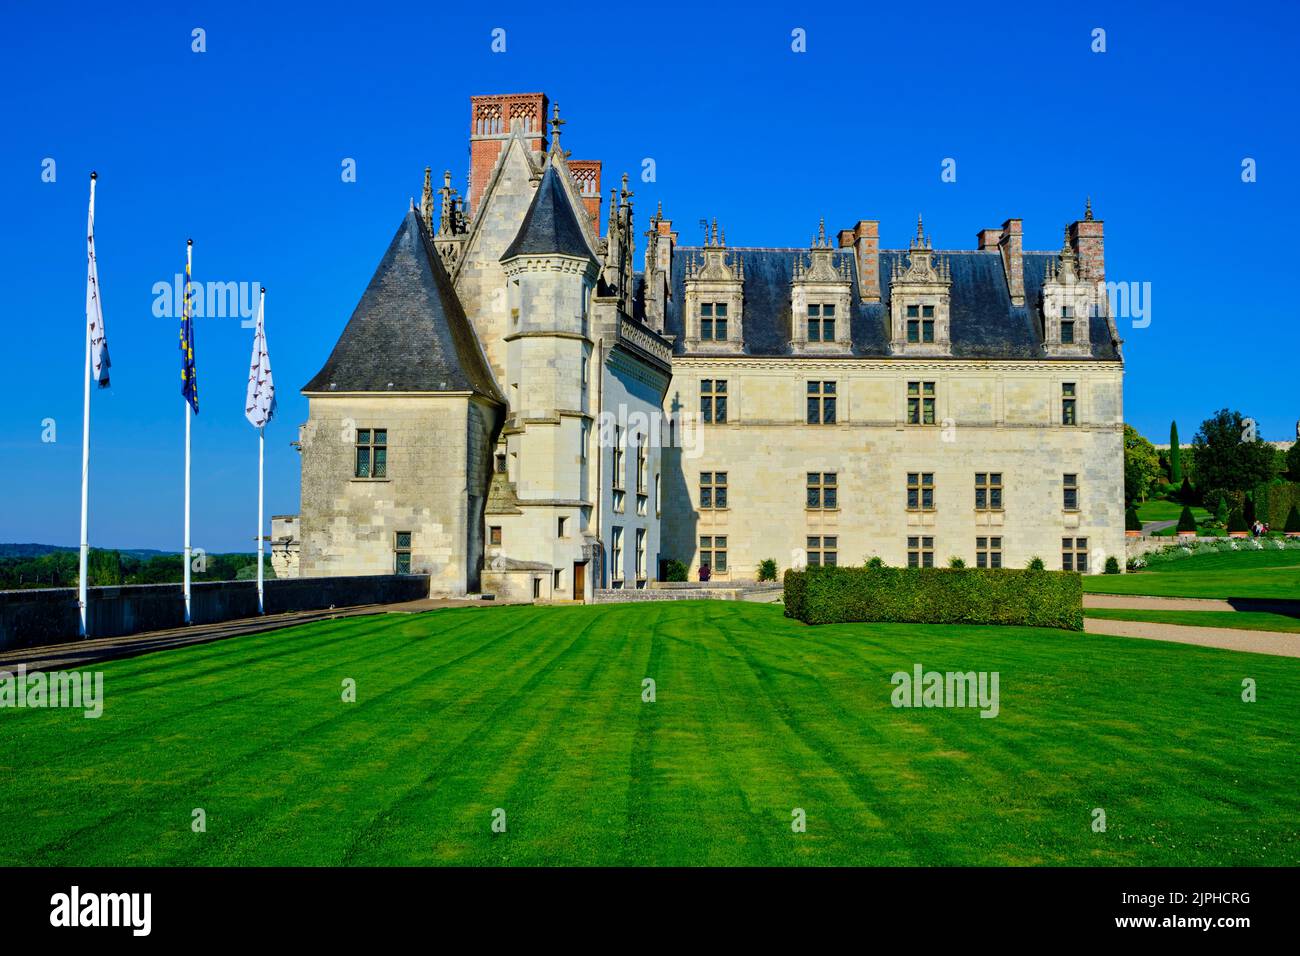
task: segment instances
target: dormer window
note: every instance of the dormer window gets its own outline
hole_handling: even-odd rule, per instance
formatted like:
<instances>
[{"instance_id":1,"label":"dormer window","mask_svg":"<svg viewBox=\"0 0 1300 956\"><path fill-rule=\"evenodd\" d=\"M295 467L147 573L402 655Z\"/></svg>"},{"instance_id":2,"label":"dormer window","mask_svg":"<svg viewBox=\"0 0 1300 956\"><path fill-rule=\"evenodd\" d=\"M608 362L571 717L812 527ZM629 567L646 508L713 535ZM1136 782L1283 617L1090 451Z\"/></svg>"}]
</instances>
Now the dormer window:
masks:
<instances>
[{"instance_id":1,"label":"dormer window","mask_svg":"<svg viewBox=\"0 0 1300 956\"><path fill-rule=\"evenodd\" d=\"M922 233L922 224L918 220L918 232L908 249L906 267L900 257L892 260L890 278L891 347L900 354L945 355L950 353L950 307L951 267L947 258L935 256L930 239Z\"/></svg>"},{"instance_id":2,"label":"dormer window","mask_svg":"<svg viewBox=\"0 0 1300 956\"><path fill-rule=\"evenodd\" d=\"M700 337L702 341L726 341L728 337L727 321L728 315L728 307L726 302L706 302L700 304Z\"/></svg>"},{"instance_id":3,"label":"dormer window","mask_svg":"<svg viewBox=\"0 0 1300 956\"><path fill-rule=\"evenodd\" d=\"M1053 356L1076 356L1088 354L1090 346L1089 317L1100 317L1104 314L1101 305L1104 301L1094 285L1081 278L1078 271L1077 256L1070 245L1068 231L1060 255L1047 263L1044 278L1042 306L1043 336L1046 354Z\"/></svg>"},{"instance_id":4,"label":"dormer window","mask_svg":"<svg viewBox=\"0 0 1300 956\"><path fill-rule=\"evenodd\" d=\"M925 343L933 343L935 339L935 309L933 305L908 305L906 331L908 344Z\"/></svg>"},{"instance_id":5,"label":"dormer window","mask_svg":"<svg viewBox=\"0 0 1300 956\"><path fill-rule=\"evenodd\" d=\"M836 341L835 327L836 315L836 306L832 302L822 304L809 304L807 316L807 338L809 342L827 342L832 343Z\"/></svg>"}]
</instances>

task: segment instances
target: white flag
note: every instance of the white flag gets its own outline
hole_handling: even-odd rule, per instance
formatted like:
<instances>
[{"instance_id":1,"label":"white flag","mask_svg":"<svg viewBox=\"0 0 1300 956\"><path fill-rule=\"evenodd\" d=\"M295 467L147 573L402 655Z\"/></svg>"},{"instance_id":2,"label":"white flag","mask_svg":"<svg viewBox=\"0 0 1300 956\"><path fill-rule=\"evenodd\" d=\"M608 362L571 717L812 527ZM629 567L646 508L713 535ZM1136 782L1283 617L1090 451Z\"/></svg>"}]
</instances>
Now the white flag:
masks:
<instances>
[{"instance_id":1,"label":"white flag","mask_svg":"<svg viewBox=\"0 0 1300 956\"><path fill-rule=\"evenodd\" d=\"M259 299L259 309L256 326L246 397L246 417L253 426L261 428L270 420L276 409L275 392L266 341L262 301Z\"/></svg>"},{"instance_id":2,"label":"white flag","mask_svg":"<svg viewBox=\"0 0 1300 956\"><path fill-rule=\"evenodd\" d=\"M87 231L88 255L88 270L86 294L86 314L92 357L92 376L102 389L110 385L109 369L111 364L107 347L104 321L97 276L97 267L94 243L94 187L92 182Z\"/></svg>"}]
</instances>

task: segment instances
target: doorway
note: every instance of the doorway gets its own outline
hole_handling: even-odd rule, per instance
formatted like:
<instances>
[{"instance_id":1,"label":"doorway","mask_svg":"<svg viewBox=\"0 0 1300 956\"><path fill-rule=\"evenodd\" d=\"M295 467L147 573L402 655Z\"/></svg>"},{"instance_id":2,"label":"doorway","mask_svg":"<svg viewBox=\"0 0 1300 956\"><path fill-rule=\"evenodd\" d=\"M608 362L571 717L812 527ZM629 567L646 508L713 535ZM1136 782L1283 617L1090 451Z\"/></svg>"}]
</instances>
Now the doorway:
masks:
<instances>
[{"instance_id":1,"label":"doorway","mask_svg":"<svg viewBox=\"0 0 1300 956\"><path fill-rule=\"evenodd\" d=\"M580 602L585 602L585 574L586 566L585 562L574 562L573 567L573 600Z\"/></svg>"}]
</instances>

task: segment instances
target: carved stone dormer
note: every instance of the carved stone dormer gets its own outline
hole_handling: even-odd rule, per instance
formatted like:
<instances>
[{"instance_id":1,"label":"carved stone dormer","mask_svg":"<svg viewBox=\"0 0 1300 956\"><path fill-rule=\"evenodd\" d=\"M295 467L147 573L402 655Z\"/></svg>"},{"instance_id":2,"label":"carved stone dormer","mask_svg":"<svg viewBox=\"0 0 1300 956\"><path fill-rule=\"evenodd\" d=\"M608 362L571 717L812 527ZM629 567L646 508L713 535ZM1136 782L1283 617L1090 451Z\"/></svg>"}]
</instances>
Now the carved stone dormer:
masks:
<instances>
[{"instance_id":1,"label":"carved stone dormer","mask_svg":"<svg viewBox=\"0 0 1300 956\"><path fill-rule=\"evenodd\" d=\"M421 206L421 211L426 227L435 238L435 246L447 270L451 272L459 261L468 232L469 224L462 199L451 185L451 170L444 171L444 183L439 192L441 203L440 219L436 231L433 224L433 192L431 182L431 169L426 167Z\"/></svg>"},{"instance_id":2,"label":"carved stone dormer","mask_svg":"<svg viewBox=\"0 0 1300 956\"><path fill-rule=\"evenodd\" d=\"M796 352L812 352L845 351L851 347L850 322L853 276L848 256L838 253L827 238L823 219L806 258L801 253L795 260L791 283L791 344Z\"/></svg>"},{"instance_id":3,"label":"carved stone dormer","mask_svg":"<svg viewBox=\"0 0 1300 956\"><path fill-rule=\"evenodd\" d=\"M891 268L890 287L891 347L896 354L917 355L951 355L950 322L950 300L951 274L948 259L935 256L930 238L924 235L922 218L918 216L917 233L909 248L907 268L895 260Z\"/></svg>"},{"instance_id":4,"label":"carved stone dormer","mask_svg":"<svg viewBox=\"0 0 1300 956\"><path fill-rule=\"evenodd\" d=\"M1057 259L1048 261L1045 271L1042 296L1042 314L1044 347L1047 355L1055 357L1085 356L1091 354L1090 320L1102 316L1104 296L1100 295L1096 284L1082 277L1077 256L1071 245L1068 227L1063 247Z\"/></svg>"},{"instance_id":5,"label":"carved stone dormer","mask_svg":"<svg viewBox=\"0 0 1300 956\"><path fill-rule=\"evenodd\" d=\"M739 253L728 253L723 232L715 219L711 227L706 224L704 248L698 253L692 253L686 263L684 286L684 304L686 348L690 351L743 352L744 263Z\"/></svg>"}]
</instances>

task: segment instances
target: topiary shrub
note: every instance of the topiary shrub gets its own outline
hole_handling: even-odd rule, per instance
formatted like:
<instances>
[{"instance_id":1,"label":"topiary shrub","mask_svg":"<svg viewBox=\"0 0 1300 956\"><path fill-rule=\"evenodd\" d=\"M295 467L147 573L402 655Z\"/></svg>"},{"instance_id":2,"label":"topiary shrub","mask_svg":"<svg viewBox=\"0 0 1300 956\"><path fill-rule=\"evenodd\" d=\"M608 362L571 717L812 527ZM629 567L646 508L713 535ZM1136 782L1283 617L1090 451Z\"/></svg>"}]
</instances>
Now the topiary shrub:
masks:
<instances>
[{"instance_id":1,"label":"topiary shrub","mask_svg":"<svg viewBox=\"0 0 1300 956\"><path fill-rule=\"evenodd\" d=\"M1107 557L1104 567L1104 574L1119 574L1120 572L1119 562L1115 556L1112 555Z\"/></svg>"},{"instance_id":2,"label":"topiary shrub","mask_svg":"<svg viewBox=\"0 0 1300 956\"><path fill-rule=\"evenodd\" d=\"M1031 571L1043 571L1045 568L1044 561L1039 557L1035 556L1030 559L1027 565L1027 569Z\"/></svg>"},{"instance_id":3,"label":"topiary shrub","mask_svg":"<svg viewBox=\"0 0 1300 956\"><path fill-rule=\"evenodd\" d=\"M1130 505L1126 510L1125 515L1125 531L1142 531L1142 523L1138 516L1136 509Z\"/></svg>"},{"instance_id":4,"label":"topiary shrub","mask_svg":"<svg viewBox=\"0 0 1300 956\"><path fill-rule=\"evenodd\" d=\"M1300 533L1300 510L1293 503L1287 516L1283 530L1287 533Z\"/></svg>"},{"instance_id":5,"label":"topiary shrub","mask_svg":"<svg viewBox=\"0 0 1300 956\"><path fill-rule=\"evenodd\" d=\"M768 581L776 582L777 578L777 565L774 559L769 558L763 560L759 563L757 579L761 582Z\"/></svg>"},{"instance_id":6,"label":"topiary shrub","mask_svg":"<svg viewBox=\"0 0 1300 956\"><path fill-rule=\"evenodd\" d=\"M1229 505L1225 496L1220 493L1214 514L1216 523L1226 526L1230 513Z\"/></svg>"},{"instance_id":7,"label":"topiary shrub","mask_svg":"<svg viewBox=\"0 0 1300 956\"><path fill-rule=\"evenodd\" d=\"M1178 521L1176 530L1179 532L1197 532L1197 526L1193 515L1190 506L1184 505Z\"/></svg>"},{"instance_id":8,"label":"topiary shrub","mask_svg":"<svg viewBox=\"0 0 1300 956\"><path fill-rule=\"evenodd\" d=\"M1082 630L1082 584L1080 576L1066 572L968 568L814 567L785 573L785 615L812 624L863 622L1017 625Z\"/></svg>"},{"instance_id":9,"label":"topiary shrub","mask_svg":"<svg viewBox=\"0 0 1300 956\"><path fill-rule=\"evenodd\" d=\"M671 582L687 582L689 570L687 565L680 560L672 559L667 562L666 569L666 581Z\"/></svg>"},{"instance_id":10,"label":"topiary shrub","mask_svg":"<svg viewBox=\"0 0 1300 956\"><path fill-rule=\"evenodd\" d=\"M961 569L966 567L964 560L958 556L951 556L948 561L948 567L952 569Z\"/></svg>"},{"instance_id":11,"label":"topiary shrub","mask_svg":"<svg viewBox=\"0 0 1300 956\"><path fill-rule=\"evenodd\" d=\"M1233 508L1230 513L1226 529L1230 532L1247 532L1249 528L1241 510L1237 508Z\"/></svg>"},{"instance_id":12,"label":"topiary shrub","mask_svg":"<svg viewBox=\"0 0 1300 956\"><path fill-rule=\"evenodd\" d=\"M878 556L872 556L866 563L866 567L871 568L878 568L886 566L883 559Z\"/></svg>"},{"instance_id":13,"label":"topiary shrub","mask_svg":"<svg viewBox=\"0 0 1300 956\"><path fill-rule=\"evenodd\" d=\"M1179 493L1179 500L1188 505L1195 503L1195 492L1188 478L1184 476Z\"/></svg>"}]
</instances>

